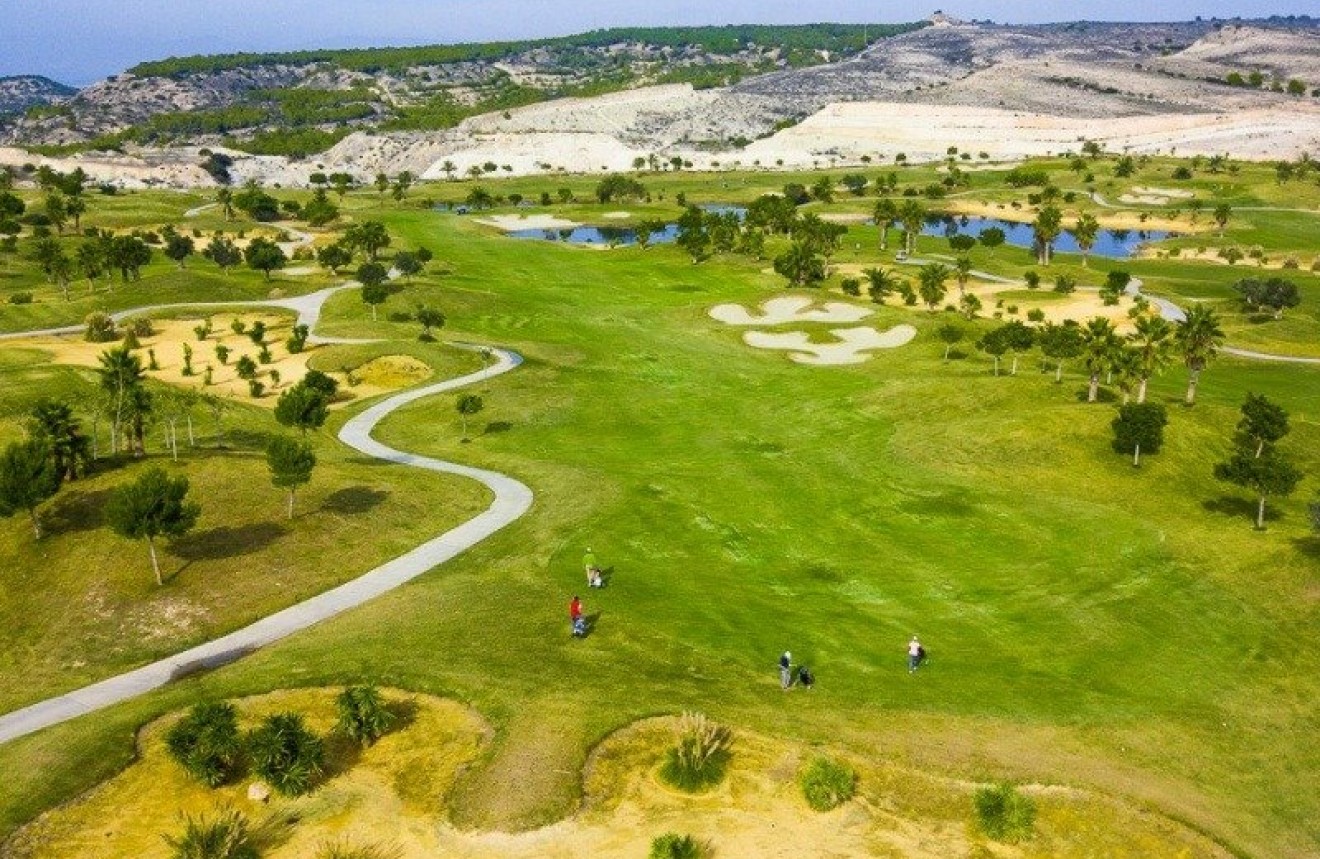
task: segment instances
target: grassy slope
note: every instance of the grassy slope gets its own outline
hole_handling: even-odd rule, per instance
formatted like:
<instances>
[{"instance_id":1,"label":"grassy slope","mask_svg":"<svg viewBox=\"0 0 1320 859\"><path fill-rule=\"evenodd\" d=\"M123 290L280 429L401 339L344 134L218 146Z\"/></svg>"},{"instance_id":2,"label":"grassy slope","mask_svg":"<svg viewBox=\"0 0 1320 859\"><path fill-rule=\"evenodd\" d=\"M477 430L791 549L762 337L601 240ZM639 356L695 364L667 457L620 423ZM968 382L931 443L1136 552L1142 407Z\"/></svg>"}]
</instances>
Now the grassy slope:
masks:
<instances>
[{"instance_id":1,"label":"grassy slope","mask_svg":"<svg viewBox=\"0 0 1320 859\"><path fill-rule=\"evenodd\" d=\"M545 767L546 759L580 761L590 741L637 715L697 706L753 727L816 739L842 735L856 746L980 773L1072 777L1147 799L1266 855L1301 856L1317 844L1316 808L1303 782L1320 764L1311 744L1319 651L1313 634L1318 546L1306 534L1301 497L1278 504L1270 533L1250 531L1244 498L1209 479L1209 463L1222 454L1244 391L1267 391L1295 413L1292 447L1312 474L1319 464L1320 375L1313 370L1222 361L1208 373L1196 411L1174 411L1168 448L1136 472L1107 450L1109 408L1078 405L1076 375L1059 388L1030 372L994 380L979 361L941 364L927 339L856 368L808 369L748 348L703 314L716 300L758 300L779 284L756 264L733 261L691 267L670 249L600 253L473 237L477 227L421 213L390 214L393 227L433 249L453 270L440 287L417 286L410 295L444 307L455 330L522 349L528 366L487 386L487 417L513 426L462 448L434 429L434 404L421 403L387 423L382 437L400 447L487 464L527 479L539 493L533 515L427 579L233 667L0 750L8 771L43 775L0 785L0 806L10 824L123 761L125 729L193 696L362 677L470 700L504 729L492 755L458 794L456 812L465 822L525 825L562 813L576 791L571 767ZM581 583L576 559L588 541L617 575L609 590L589 596L588 611L601 611L599 631L585 642L566 641L563 603ZM773 683L773 655L787 646L821 673L823 696L787 704ZM936 657L930 675L911 683L901 669L902 641L921 630ZM361 324L361 306L337 301L331 330L379 332ZM1173 371L1155 386L1156 397L1176 398L1182 379ZM880 323L912 315L884 310Z\"/></svg>"},{"instance_id":2,"label":"grassy slope","mask_svg":"<svg viewBox=\"0 0 1320 859\"><path fill-rule=\"evenodd\" d=\"M240 406L224 419L228 451L218 451L212 419L199 412L195 421L200 448L183 450L178 464L170 463L155 433L148 444L155 456L141 463L119 462L67 487L42 512L47 535L40 543L34 542L25 516L0 521L0 544L5 546L8 585L0 591L0 624L6 631L7 645L0 654L0 710L8 711L207 640L323 590L396 555L447 527L469 518L488 504L488 492L468 481L403 472L386 478L377 466L332 440L338 414L324 432L313 434L319 461L312 483L301 492L293 522L283 516L284 493L271 487L263 450L267 440L279 430L267 410ZM163 554L164 587L155 586L144 548L111 534L101 511L112 489L153 464L188 477L204 513L193 533L170 544ZM75 397L90 388L88 371L42 366L44 353L0 348L0 377L9 407L21 415L39 395ZM433 362L442 376L456 375L477 365L475 358L430 347L405 347ZM9 442L22 431L14 420L0 422L0 442ZM336 348L315 356L337 369ZM366 356L348 356L354 366Z\"/></svg>"}]
</instances>

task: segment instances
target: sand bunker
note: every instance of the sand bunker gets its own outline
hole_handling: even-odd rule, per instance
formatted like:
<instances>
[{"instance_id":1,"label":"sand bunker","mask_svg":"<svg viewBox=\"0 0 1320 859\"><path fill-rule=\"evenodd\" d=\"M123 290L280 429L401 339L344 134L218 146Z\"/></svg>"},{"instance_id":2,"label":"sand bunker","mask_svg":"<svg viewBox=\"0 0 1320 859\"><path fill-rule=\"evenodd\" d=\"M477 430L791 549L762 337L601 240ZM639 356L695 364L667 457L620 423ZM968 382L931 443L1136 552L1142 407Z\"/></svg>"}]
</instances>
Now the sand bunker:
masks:
<instances>
[{"instance_id":1,"label":"sand bunker","mask_svg":"<svg viewBox=\"0 0 1320 859\"><path fill-rule=\"evenodd\" d=\"M632 213L625 211L613 211L604 214L602 217L607 219L618 220L632 218Z\"/></svg>"},{"instance_id":2,"label":"sand bunker","mask_svg":"<svg viewBox=\"0 0 1320 859\"><path fill-rule=\"evenodd\" d=\"M1133 194L1148 195L1172 198L1189 199L1195 196L1194 192L1183 189L1174 189L1159 187L1138 186L1131 189Z\"/></svg>"},{"instance_id":3,"label":"sand bunker","mask_svg":"<svg viewBox=\"0 0 1320 859\"><path fill-rule=\"evenodd\" d=\"M744 306L736 304L718 305L709 311L710 317L725 324L739 326L767 326L802 323L850 323L859 321L872 315L873 311L855 305L839 302L828 302L818 309L809 309L815 302L810 298L799 296L783 296L763 302L761 315L752 315Z\"/></svg>"},{"instance_id":4,"label":"sand bunker","mask_svg":"<svg viewBox=\"0 0 1320 859\"><path fill-rule=\"evenodd\" d=\"M808 335L803 332L772 333L753 331L744 333L744 342L756 348L791 351L790 358L796 362L811 365L839 365L863 363L870 357L864 353L870 350L898 348L912 341L918 332L912 325L898 325L882 333L871 327L860 327L844 329L831 329L830 333L839 339L837 343L819 344L810 342Z\"/></svg>"},{"instance_id":5,"label":"sand bunker","mask_svg":"<svg viewBox=\"0 0 1320 859\"><path fill-rule=\"evenodd\" d=\"M492 226L507 232L523 230L549 230L572 229L582 225L576 222L547 215L493 215L485 218L476 219L476 222Z\"/></svg>"}]
</instances>

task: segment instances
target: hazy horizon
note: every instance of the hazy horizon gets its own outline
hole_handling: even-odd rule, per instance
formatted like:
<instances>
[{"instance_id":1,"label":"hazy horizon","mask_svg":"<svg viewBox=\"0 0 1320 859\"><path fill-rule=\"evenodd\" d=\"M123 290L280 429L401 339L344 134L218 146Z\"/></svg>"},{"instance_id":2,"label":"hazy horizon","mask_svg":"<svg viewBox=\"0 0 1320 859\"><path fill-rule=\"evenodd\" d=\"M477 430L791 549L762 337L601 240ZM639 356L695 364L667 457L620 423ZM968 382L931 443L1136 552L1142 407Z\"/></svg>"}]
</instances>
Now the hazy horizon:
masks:
<instances>
[{"instance_id":1,"label":"hazy horizon","mask_svg":"<svg viewBox=\"0 0 1320 859\"><path fill-rule=\"evenodd\" d=\"M894 23L924 19L935 10L935 4L923 10L908 3L819 0L808 7L785 0L728 0L717 5L701 0L676 0L662 6L640 0L616 0L606 6L574 6L553 0L229 0L223 5L197 0L12 0L0 24L0 76L35 74L80 87L144 61L198 54L416 45L481 41L513 41L565 35L597 29L630 26L685 26L719 24ZM1258 18L1316 13L1315 0L1242 0L1165 0L1156 15L1131 16L1129 4L1024 0L1009 5L989 0L943 3L943 11L956 17L1014 24L1085 20L1108 21L1187 21L1199 18ZM229 10L222 19L216 11Z\"/></svg>"}]
</instances>

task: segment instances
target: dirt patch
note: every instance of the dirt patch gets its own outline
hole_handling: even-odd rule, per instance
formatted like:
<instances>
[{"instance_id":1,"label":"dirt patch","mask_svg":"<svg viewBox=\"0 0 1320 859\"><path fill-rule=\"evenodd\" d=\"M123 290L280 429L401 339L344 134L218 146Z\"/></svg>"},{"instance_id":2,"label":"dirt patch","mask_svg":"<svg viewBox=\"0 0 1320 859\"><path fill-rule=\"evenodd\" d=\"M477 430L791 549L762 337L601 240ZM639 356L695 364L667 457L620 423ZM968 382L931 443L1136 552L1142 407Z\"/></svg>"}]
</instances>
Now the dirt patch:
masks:
<instances>
[{"instance_id":1,"label":"dirt patch","mask_svg":"<svg viewBox=\"0 0 1320 859\"><path fill-rule=\"evenodd\" d=\"M280 394L305 376L309 359L319 347L309 345L301 353L289 353L285 345L295 321L292 315L264 312L198 314L194 317L153 320L154 334L138 338L142 348L135 350L146 370L154 352L157 369L147 369L148 378L273 409ZM395 390L430 378L431 367L408 356L384 356L359 367L328 372L339 381L341 390L331 408L341 408L345 403ZM39 347L50 354L52 363L89 367L99 367L99 355L118 343L89 343L77 338L45 336L13 342ZM236 333L231 326L236 318L249 327L258 320L266 325L265 341L270 351L270 363L259 363L260 349L248 335ZM245 355L258 362L258 380L265 386L262 397L252 398L248 381L238 377L236 364ZM209 318L213 330L205 340L199 340L194 329ZM192 350L192 375L185 375L184 345ZM225 363L220 362L217 345L229 350ZM210 385L206 384L208 367L210 371Z\"/></svg>"},{"instance_id":2,"label":"dirt patch","mask_svg":"<svg viewBox=\"0 0 1320 859\"><path fill-rule=\"evenodd\" d=\"M1178 221L1161 214L1099 209L1093 212L1101 227L1105 229L1134 230L1165 230L1186 234L1195 232L1197 228L1184 221ZM1015 209L1006 203L994 203L963 198L945 201L948 214L985 217L1030 224L1036 214L1029 209ZM1075 224L1078 211L1064 211L1064 225Z\"/></svg>"},{"instance_id":3,"label":"dirt patch","mask_svg":"<svg viewBox=\"0 0 1320 859\"><path fill-rule=\"evenodd\" d=\"M426 380L432 375L432 368L423 361L407 355L388 355L373 359L355 369L353 374L358 383L367 387L385 390L401 388L416 384Z\"/></svg>"},{"instance_id":4,"label":"dirt patch","mask_svg":"<svg viewBox=\"0 0 1320 859\"><path fill-rule=\"evenodd\" d=\"M607 219L618 220L628 219L632 217L632 213L625 211L613 211L604 214L602 217Z\"/></svg>"}]
</instances>

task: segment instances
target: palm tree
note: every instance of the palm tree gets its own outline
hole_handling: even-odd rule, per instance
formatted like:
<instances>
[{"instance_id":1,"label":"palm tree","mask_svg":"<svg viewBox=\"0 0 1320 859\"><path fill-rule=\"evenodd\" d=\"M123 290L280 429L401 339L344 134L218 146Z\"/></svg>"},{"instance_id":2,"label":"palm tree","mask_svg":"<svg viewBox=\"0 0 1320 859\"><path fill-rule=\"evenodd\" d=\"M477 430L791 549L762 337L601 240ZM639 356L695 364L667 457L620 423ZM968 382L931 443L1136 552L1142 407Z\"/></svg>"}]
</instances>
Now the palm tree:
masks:
<instances>
[{"instance_id":1,"label":"palm tree","mask_svg":"<svg viewBox=\"0 0 1320 859\"><path fill-rule=\"evenodd\" d=\"M122 429L126 421L132 421L132 436L137 453L142 453L145 433L145 418L150 406L149 394L143 386L144 374L140 359L126 347L122 346L104 351L98 358L100 365L99 373L101 386L113 399L112 424L112 453L116 452Z\"/></svg>"},{"instance_id":2,"label":"palm tree","mask_svg":"<svg viewBox=\"0 0 1320 859\"><path fill-rule=\"evenodd\" d=\"M1126 405L1130 402L1134 389L1140 379L1141 371L1141 357L1137 350L1120 340L1116 349L1113 353L1111 363L1107 369L1110 375L1123 395L1122 404Z\"/></svg>"},{"instance_id":3,"label":"palm tree","mask_svg":"<svg viewBox=\"0 0 1320 859\"><path fill-rule=\"evenodd\" d=\"M972 264L970 258L963 256L956 259L954 270L958 284L961 298L966 296L966 285L970 277Z\"/></svg>"},{"instance_id":4,"label":"palm tree","mask_svg":"<svg viewBox=\"0 0 1320 859\"><path fill-rule=\"evenodd\" d=\"M930 263L921 267L919 274L919 293L923 301L933 313L936 309L939 303L944 299L946 291L945 282L951 273L949 268L939 263Z\"/></svg>"},{"instance_id":5,"label":"palm tree","mask_svg":"<svg viewBox=\"0 0 1320 859\"><path fill-rule=\"evenodd\" d=\"M1084 267L1088 267L1088 256L1091 249L1094 245L1099 231L1099 223L1093 215L1083 214L1078 219L1074 227L1071 231L1082 253L1082 263Z\"/></svg>"},{"instance_id":6,"label":"palm tree","mask_svg":"<svg viewBox=\"0 0 1320 859\"><path fill-rule=\"evenodd\" d=\"M873 211L874 222L880 233L880 250L886 250L888 233L898 217L898 209L892 199L882 198L877 202Z\"/></svg>"},{"instance_id":7,"label":"palm tree","mask_svg":"<svg viewBox=\"0 0 1320 859\"><path fill-rule=\"evenodd\" d=\"M1033 229L1039 264L1049 266L1052 256L1053 244L1062 230L1062 214L1059 209L1053 206L1044 206L1033 223Z\"/></svg>"},{"instance_id":8,"label":"palm tree","mask_svg":"<svg viewBox=\"0 0 1320 859\"><path fill-rule=\"evenodd\" d=\"M906 200L898 210L898 219L903 225L905 233L905 250L910 254L915 250L915 240L925 223L926 212L924 207L915 200Z\"/></svg>"},{"instance_id":9,"label":"palm tree","mask_svg":"<svg viewBox=\"0 0 1320 859\"><path fill-rule=\"evenodd\" d=\"M868 268L863 271L869 282L868 293L872 301L878 304L883 304L885 296L897 289L898 279L892 271L881 268Z\"/></svg>"},{"instance_id":10,"label":"palm tree","mask_svg":"<svg viewBox=\"0 0 1320 859\"><path fill-rule=\"evenodd\" d=\"M1232 209L1228 204L1218 204L1214 210L1213 217L1219 229L1219 237L1223 237L1224 231L1227 223L1231 215Z\"/></svg>"},{"instance_id":11,"label":"palm tree","mask_svg":"<svg viewBox=\"0 0 1320 859\"><path fill-rule=\"evenodd\" d=\"M1189 371L1189 380L1185 401L1188 406L1194 405L1199 376L1224 340L1224 334L1216 314L1209 306L1198 304L1191 307L1186 313L1185 319L1179 323L1174 333L1174 340Z\"/></svg>"},{"instance_id":12,"label":"palm tree","mask_svg":"<svg viewBox=\"0 0 1320 859\"><path fill-rule=\"evenodd\" d=\"M232 203L233 195L231 188L223 187L218 190L216 196L216 200L222 208L226 221L232 220L234 212Z\"/></svg>"},{"instance_id":13,"label":"palm tree","mask_svg":"<svg viewBox=\"0 0 1320 859\"><path fill-rule=\"evenodd\" d=\"M1169 361L1169 354L1172 343L1173 329L1167 321L1159 316L1140 316L1136 322L1134 331L1129 336L1139 360L1137 402L1144 403L1150 378L1162 371Z\"/></svg>"},{"instance_id":14,"label":"palm tree","mask_svg":"<svg viewBox=\"0 0 1320 859\"><path fill-rule=\"evenodd\" d=\"M1123 346L1111 322L1103 317L1094 317L1087 322L1082 332L1083 342L1083 358L1089 377L1087 403L1097 402L1101 373L1114 367L1116 354Z\"/></svg>"}]
</instances>

